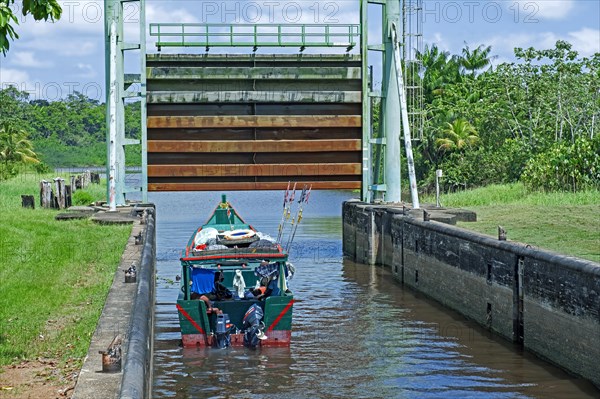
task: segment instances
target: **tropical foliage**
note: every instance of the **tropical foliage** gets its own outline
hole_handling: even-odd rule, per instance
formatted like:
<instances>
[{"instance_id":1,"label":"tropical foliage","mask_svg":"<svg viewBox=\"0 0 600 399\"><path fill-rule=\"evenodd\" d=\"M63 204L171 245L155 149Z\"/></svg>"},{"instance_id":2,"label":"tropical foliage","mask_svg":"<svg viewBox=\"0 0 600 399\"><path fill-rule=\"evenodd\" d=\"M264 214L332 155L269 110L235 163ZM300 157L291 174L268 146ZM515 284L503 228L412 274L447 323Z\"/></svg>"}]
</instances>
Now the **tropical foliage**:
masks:
<instances>
[{"instance_id":1,"label":"tropical foliage","mask_svg":"<svg viewBox=\"0 0 600 399\"><path fill-rule=\"evenodd\" d=\"M51 102L40 99L30 99L29 94L18 90L11 86L0 91L0 125L18 126L20 131L26 134L40 160L52 166L71 167L103 166L106 162L106 128L105 105L80 93L76 92L63 99ZM139 102L126 105L126 138L140 138L140 113ZM139 146L127 146L125 155L129 165L139 165L141 161Z\"/></svg>"},{"instance_id":2,"label":"tropical foliage","mask_svg":"<svg viewBox=\"0 0 600 399\"><path fill-rule=\"evenodd\" d=\"M528 189L576 191L600 186L600 54L582 58L568 42L558 41L554 49L515 48L515 62L493 66L492 47L481 45L473 49L467 45L457 56L443 51L434 45L428 45L418 56L423 66L422 71L407 76L408 83L423 85L424 121L423 138L414 145L417 178L423 191L433 187L436 168L444 171L443 185L450 191L465 188L522 181ZM8 87L0 91L0 127L7 123L21 133L11 140L27 140L32 144L39 159L52 166L104 166L106 157L106 131L105 104L76 92L58 101L31 99L27 93ZM131 103L126 106L126 138L139 138L140 103ZM126 156L129 165L140 165L140 148L128 145ZM379 131L378 102L374 108L374 130Z\"/></svg>"},{"instance_id":3,"label":"tropical foliage","mask_svg":"<svg viewBox=\"0 0 600 399\"><path fill-rule=\"evenodd\" d=\"M12 176L16 174L19 165L36 164L40 162L36 154L33 150L33 145L29 140L25 131L17 129L6 121L0 128L0 180Z\"/></svg>"},{"instance_id":4,"label":"tropical foliage","mask_svg":"<svg viewBox=\"0 0 600 399\"><path fill-rule=\"evenodd\" d=\"M434 45L428 46L418 55L424 67L419 75L407 77L415 84L422 84L425 116L424 137L415 147L415 156L418 178L424 190L432 189L436 168L444 171L444 182L448 190L492 184L522 181L530 189L575 191L600 186L600 140L597 135L600 128L600 54L581 58L568 42L558 41L554 49L541 50L515 48L515 63L504 63L492 68L491 47L479 46L472 50L467 44L460 55L452 55L442 51Z\"/></svg>"},{"instance_id":5,"label":"tropical foliage","mask_svg":"<svg viewBox=\"0 0 600 399\"><path fill-rule=\"evenodd\" d=\"M0 2L0 50L5 56L10 46L10 40L14 40L20 38L14 26L19 24L19 20L13 11L15 0L4 0ZM57 0L23 0L20 8L23 16L31 15L37 21L50 19L52 21L58 20L61 16L62 10Z\"/></svg>"}]
</instances>

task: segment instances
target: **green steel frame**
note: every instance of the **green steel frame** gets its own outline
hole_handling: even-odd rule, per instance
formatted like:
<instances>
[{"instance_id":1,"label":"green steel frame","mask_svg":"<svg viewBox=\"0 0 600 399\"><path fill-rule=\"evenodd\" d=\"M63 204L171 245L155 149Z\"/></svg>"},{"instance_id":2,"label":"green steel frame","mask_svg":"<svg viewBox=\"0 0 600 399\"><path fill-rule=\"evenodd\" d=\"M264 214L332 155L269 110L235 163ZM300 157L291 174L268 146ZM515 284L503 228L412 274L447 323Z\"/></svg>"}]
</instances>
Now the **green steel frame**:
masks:
<instances>
[{"instance_id":1,"label":"green steel frame","mask_svg":"<svg viewBox=\"0 0 600 399\"><path fill-rule=\"evenodd\" d=\"M307 47L345 47L348 52L355 47L361 35L360 30L360 25L294 24L207 24L185 23L154 23L150 25L149 35L157 38L156 46L159 50L163 47L216 47L253 47L255 52L259 47L300 47L301 51Z\"/></svg>"},{"instance_id":2,"label":"green steel frame","mask_svg":"<svg viewBox=\"0 0 600 399\"><path fill-rule=\"evenodd\" d=\"M216 24L150 24L150 35L158 38L157 47L209 47L253 47L255 52L258 47L299 47L301 51L307 47L345 47L349 51L359 44L362 63L362 104L363 176L361 197L366 203L374 200L377 192L387 193L385 200L395 202L400 201L400 148L389 144L399 142L401 125L398 111L395 107L399 100L395 90L397 83L392 70L393 48L390 36L391 23L400 26L400 0L360 0L360 24L318 25L284 24L280 25L266 24L244 24L238 25ZM105 11L107 126L110 119L109 111L110 41L110 25L116 21L118 38L117 73L120 92L117 107L118 145L117 204L124 203L126 192L133 191L125 187L125 162L123 145L140 143L124 139L124 99L138 96L141 102L142 154L142 178L140 190L143 195L143 201L147 200L146 74L146 45L145 0L105 0ZM140 13L140 43L125 43L123 39L123 3L138 1ZM368 26L368 4L382 5L382 17L383 44L369 45ZM384 66L382 92L375 92L369 83L369 51L381 51ZM370 102L372 97L382 98L382 111L381 115L383 138L373 139ZM140 73L126 78L123 70L125 50L140 50ZM376 159L380 158L385 145L386 161L382 184L374 184L372 156L374 148L377 154ZM140 91L136 93L125 92L130 83L140 83ZM107 133L107 145L110 149L110 139ZM391 113L385 111L395 108Z\"/></svg>"},{"instance_id":3,"label":"green steel frame","mask_svg":"<svg viewBox=\"0 0 600 399\"><path fill-rule=\"evenodd\" d=\"M146 124L146 35L145 0L104 0L105 12L105 63L106 83L105 90L106 98L107 140L107 181L114 177L115 183L114 197L117 206L126 204L126 194L132 192L141 192L143 201L147 203L147 147ZM126 184L126 163L124 147L128 145L141 145L142 163L141 180L138 186L129 188ZM141 140L125 139L125 102L129 99L136 99L140 100L141 116ZM133 42L125 41L124 24L124 5L128 3L138 3L139 17L137 21L139 25L139 38ZM125 54L131 50L139 52L139 73L131 74L124 74ZM114 117L116 121L116 159L111 159L111 142L109 129L111 118L110 112L111 108L116 110ZM115 65L111 65L111 26L114 22L116 29L117 52ZM116 67L116 74L117 100L112 107L110 76L112 67ZM116 173L112 177L110 164L114 161L116 165ZM110 184L107 186L107 197L110 203L111 194ZM131 91L132 87L137 89L139 84L139 91ZM132 18L128 18L128 22L132 23Z\"/></svg>"},{"instance_id":4,"label":"green steel frame","mask_svg":"<svg viewBox=\"0 0 600 399\"><path fill-rule=\"evenodd\" d=\"M370 142L372 134L372 126L370 101L370 92L372 89L369 85L368 39L368 0L360 0L361 43L362 77L362 134L363 164L361 198L363 202L370 202L372 199L371 193L372 177L371 146Z\"/></svg>"}]
</instances>

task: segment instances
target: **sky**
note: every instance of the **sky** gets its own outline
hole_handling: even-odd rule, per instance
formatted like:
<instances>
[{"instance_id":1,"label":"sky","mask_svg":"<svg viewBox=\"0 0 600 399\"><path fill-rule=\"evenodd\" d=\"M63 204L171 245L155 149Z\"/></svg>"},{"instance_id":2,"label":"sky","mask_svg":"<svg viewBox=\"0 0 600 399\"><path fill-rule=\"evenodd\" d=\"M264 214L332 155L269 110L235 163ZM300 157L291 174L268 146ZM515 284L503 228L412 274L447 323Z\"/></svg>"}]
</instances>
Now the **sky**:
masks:
<instances>
[{"instance_id":1,"label":"sky","mask_svg":"<svg viewBox=\"0 0 600 399\"><path fill-rule=\"evenodd\" d=\"M495 64L514 61L513 47L553 48L556 40L567 40L584 57L600 51L600 0L523 0L475 1L423 0L422 27L424 41L456 55L467 43L471 49L481 45L491 45ZM20 24L16 28L20 38L13 42L6 57L0 55L0 87L11 85L29 93L31 99L57 100L77 91L100 101L104 101L104 28L103 1L71 0L58 0L63 8L63 17L56 23L36 22L30 17L21 17L19 8L20 0L12 8L18 13ZM236 1L146 0L147 24L172 22L183 23L291 23L350 24L359 22L358 0L317 1L313 0L242 0ZM126 41L135 41L139 36L139 11L137 3L126 3L124 12ZM371 44L377 44L381 36L381 18L378 5L369 5L369 35ZM136 73L138 55L132 52L126 60L127 72ZM154 37L147 37L148 52L156 52ZM369 61L377 66L379 57L371 51ZM163 52L187 52L180 49L163 49ZM225 52L227 49L211 49L211 52ZM310 49L306 53L322 52L324 50ZM259 49L259 53L270 53L270 49ZM249 52L246 48L236 52ZM297 52L296 48L285 51Z\"/></svg>"}]
</instances>

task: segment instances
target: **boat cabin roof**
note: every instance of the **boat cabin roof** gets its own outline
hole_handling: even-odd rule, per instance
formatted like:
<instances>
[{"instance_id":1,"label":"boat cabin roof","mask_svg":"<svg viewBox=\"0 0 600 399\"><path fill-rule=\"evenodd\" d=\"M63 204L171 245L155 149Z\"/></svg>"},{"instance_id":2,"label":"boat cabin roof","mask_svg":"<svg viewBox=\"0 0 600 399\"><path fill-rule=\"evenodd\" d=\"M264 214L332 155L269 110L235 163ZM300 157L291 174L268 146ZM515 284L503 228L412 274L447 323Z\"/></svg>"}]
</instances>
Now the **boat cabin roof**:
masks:
<instances>
[{"instance_id":1,"label":"boat cabin roof","mask_svg":"<svg viewBox=\"0 0 600 399\"><path fill-rule=\"evenodd\" d=\"M226 267L228 264L235 265L240 265L243 263L254 263L266 260L270 262L283 261L287 260L288 255L278 245L277 249L265 248L234 248L225 250L221 249L204 251L200 254L195 254L183 257L180 260L194 266L200 266L221 264Z\"/></svg>"}]
</instances>

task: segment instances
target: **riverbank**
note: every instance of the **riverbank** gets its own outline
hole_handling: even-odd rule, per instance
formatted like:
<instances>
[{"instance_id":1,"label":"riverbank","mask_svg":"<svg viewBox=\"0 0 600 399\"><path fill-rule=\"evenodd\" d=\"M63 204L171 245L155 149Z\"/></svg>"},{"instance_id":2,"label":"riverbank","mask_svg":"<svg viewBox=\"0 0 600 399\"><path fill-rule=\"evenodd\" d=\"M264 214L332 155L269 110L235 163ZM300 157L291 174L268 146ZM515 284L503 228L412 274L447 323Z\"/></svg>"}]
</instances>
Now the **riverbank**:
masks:
<instances>
[{"instance_id":1,"label":"riverbank","mask_svg":"<svg viewBox=\"0 0 600 399\"><path fill-rule=\"evenodd\" d=\"M544 193L536 193L528 192L521 183L502 185L495 185L462 192L441 195L441 206L450 207L467 208L477 213L477 222L457 222L458 226L477 232L496 237L498 225L502 226L507 232L508 240L520 242L531 246L585 259L600 262L600 191L592 191L573 193L564 192ZM435 199L426 197L425 201L435 203Z\"/></svg>"},{"instance_id":2,"label":"riverbank","mask_svg":"<svg viewBox=\"0 0 600 399\"><path fill-rule=\"evenodd\" d=\"M57 210L39 209L39 181L52 176L28 174L0 183L0 278L2 282L0 302L0 398L39 397L57 397L73 386L85 355L122 253L131 231L131 225L100 225L87 220L55 221ZM21 208L21 194L36 195L36 210ZM85 190L97 199L104 198L105 189L103 185L93 185Z\"/></svg>"}]
</instances>

